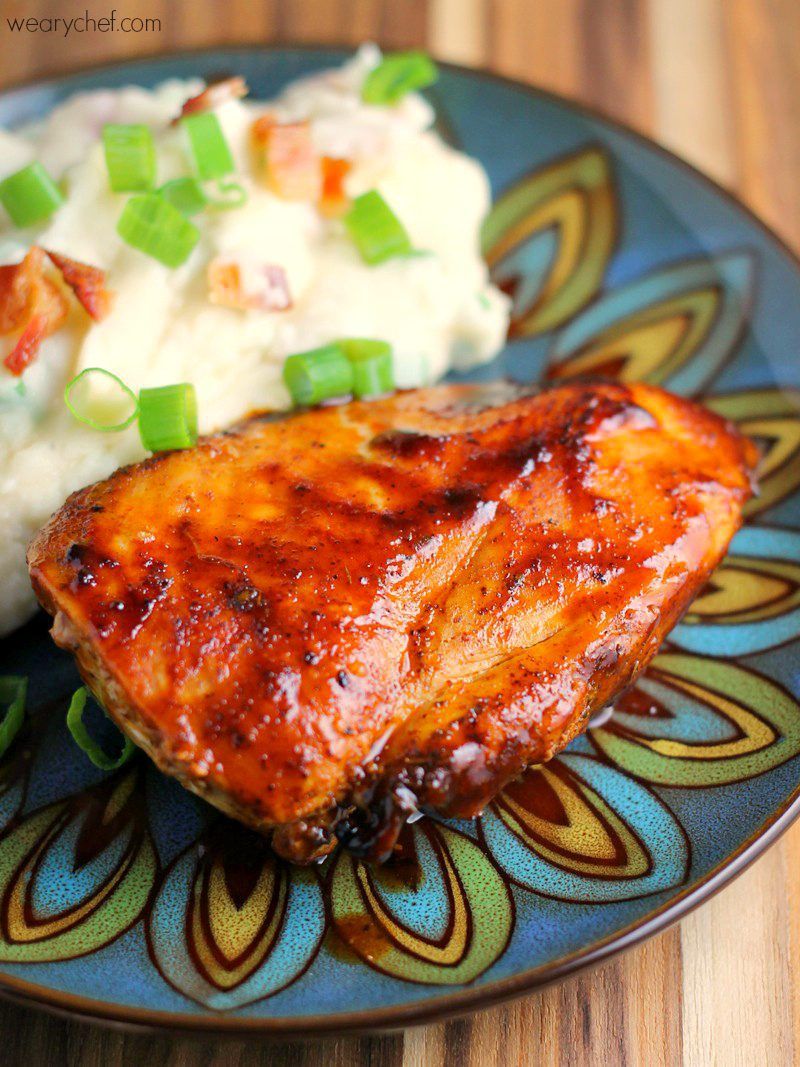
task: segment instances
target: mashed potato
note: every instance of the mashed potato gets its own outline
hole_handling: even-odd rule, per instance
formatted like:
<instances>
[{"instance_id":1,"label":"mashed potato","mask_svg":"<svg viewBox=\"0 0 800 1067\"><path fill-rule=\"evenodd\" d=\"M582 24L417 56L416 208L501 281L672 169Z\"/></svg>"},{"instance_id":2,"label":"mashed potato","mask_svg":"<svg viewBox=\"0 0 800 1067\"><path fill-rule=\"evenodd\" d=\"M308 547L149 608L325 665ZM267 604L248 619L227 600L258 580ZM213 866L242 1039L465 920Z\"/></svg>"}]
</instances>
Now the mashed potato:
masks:
<instances>
[{"instance_id":1,"label":"mashed potato","mask_svg":"<svg viewBox=\"0 0 800 1067\"><path fill-rule=\"evenodd\" d=\"M35 610L25 565L25 546L34 532L71 492L144 455L135 425L122 433L101 434L75 422L63 403L64 384L85 367L110 369L134 389L189 380L196 386L201 432L216 430L258 408L285 408L291 404L280 374L285 357L341 337L380 337L393 345L396 383L405 388L430 383L453 366L490 360L504 341L508 311L506 298L489 284L478 246L479 225L489 205L488 181L479 164L444 144L432 129L432 109L419 95L409 95L393 108L363 104L359 93L365 75L381 58L376 49L367 46L343 68L297 81L271 104L230 99L216 110L249 198L243 207L196 217L202 239L184 266L171 270L122 242L115 227L127 195L111 193L100 136L104 123L146 123L152 129L158 152L158 183L190 173L182 129L170 124L184 101L202 88L202 83L168 82L151 92L135 88L79 94L59 107L40 125L12 133L0 131L0 179L37 158L65 190L65 203L44 226L18 231L4 215L0 230L0 263L18 262L33 243L104 270L115 300L110 315L95 324L73 300L69 320L43 344L21 381L0 367L0 633L11 630ZM350 196L378 188L423 254L370 267L361 260L341 221L324 218L312 202L283 200L265 188L252 164L248 138L253 118L267 110L281 122L308 120L318 153L351 161L345 189ZM218 256L246 265L279 265L285 274L293 306L281 311L237 310L210 303L206 268ZM0 360L12 348L15 337L0 337Z\"/></svg>"}]
</instances>

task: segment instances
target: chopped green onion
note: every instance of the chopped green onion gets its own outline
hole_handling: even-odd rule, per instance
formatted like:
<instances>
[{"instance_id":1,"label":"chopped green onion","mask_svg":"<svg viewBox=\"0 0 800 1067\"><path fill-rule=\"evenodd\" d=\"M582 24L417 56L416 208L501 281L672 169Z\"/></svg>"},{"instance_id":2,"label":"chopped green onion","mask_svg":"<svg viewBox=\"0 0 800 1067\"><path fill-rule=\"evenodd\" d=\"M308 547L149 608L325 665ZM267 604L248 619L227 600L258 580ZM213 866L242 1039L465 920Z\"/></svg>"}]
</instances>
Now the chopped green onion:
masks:
<instances>
[{"instance_id":1,"label":"chopped green onion","mask_svg":"<svg viewBox=\"0 0 800 1067\"><path fill-rule=\"evenodd\" d=\"M424 53L416 50L387 56L367 75L362 88L362 98L366 103L378 105L389 105L396 104L409 92L422 89L436 82L439 74L436 64Z\"/></svg>"},{"instance_id":2,"label":"chopped green onion","mask_svg":"<svg viewBox=\"0 0 800 1067\"><path fill-rule=\"evenodd\" d=\"M140 390L139 398L139 429L142 442L146 449L156 452L190 448L196 443L198 434L196 393L193 385L186 383Z\"/></svg>"},{"instance_id":3,"label":"chopped green onion","mask_svg":"<svg viewBox=\"0 0 800 1067\"><path fill-rule=\"evenodd\" d=\"M355 199L349 211L344 218L345 225L365 262L372 265L381 263L393 257L407 255L412 251L410 239L404 227L379 192L372 190Z\"/></svg>"},{"instance_id":4,"label":"chopped green onion","mask_svg":"<svg viewBox=\"0 0 800 1067\"><path fill-rule=\"evenodd\" d=\"M291 355L286 359L283 370L284 381L295 403L301 405L311 405L326 400L351 394L353 386L353 367L339 344L332 343L312 350Z\"/></svg>"},{"instance_id":5,"label":"chopped green onion","mask_svg":"<svg viewBox=\"0 0 800 1067\"><path fill-rule=\"evenodd\" d=\"M5 178L0 184L0 200L16 226L24 227L39 222L49 217L63 202L63 196L55 183L41 164L36 161Z\"/></svg>"},{"instance_id":6,"label":"chopped green onion","mask_svg":"<svg viewBox=\"0 0 800 1067\"><path fill-rule=\"evenodd\" d=\"M177 267L184 263L193 250L199 239L199 230L174 206L157 193L135 195L130 198L124 208L117 225L118 234L131 246L149 255L168 267Z\"/></svg>"},{"instance_id":7,"label":"chopped green onion","mask_svg":"<svg viewBox=\"0 0 800 1067\"><path fill-rule=\"evenodd\" d=\"M209 208L216 210L227 210L237 208L242 206L248 201L248 194L245 188L238 182L234 181L224 182L220 181L217 186L217 190L221 195L221 199L209 199Z\"/></svg>"},{"instance_id":8,"label":"chopped green onion","mask_svg":"<svg viewBox=\"0 0 800 1067\"><path fill-rule=\"evenodd\" d=\"M138 402L135 393L116 375L101 367L90 367L82 371L67 384L64 391L64 402L76 420L102 432L115 432L124 430L134 422L138 414ZM90 375L98 375L105 376L118 386L121 394L117 399L120 400L129 398L132 403L132 409L124 418L113 421L96 417L81 409L72 398L73 389ZM96 415L100 415L99 404L95 401Z\"/></svg>"},{"instance_id":9,"label":"chopped green onion","mask_svg":"<svg viewBox=\"0 0 800 1067\"><path fill-rule=\"evenodd\" d=\"M0 703L7 704L6 712L0 725L0 757L5 753L19 732L23 723L27 688L27 678L23 676L6 675L0 677Z\"/></svg>"},{"instance_id":10,"label":"chopped green onion","mask_svg":"<svg viewBox=\"0 0 800 1067\"><path fill-rule=\"evenodd\" d=\"M151 130L144 124L108 124L104 126L102 136L109 181L112 191L119 193L149 190L154 186L156 175L156 157Z\"/></svg>"},{"instance_id":11,"label":"chopped green onion","mask_svg":"<svg viewBox=\"0 0 800 1067\"><path fill-rule=\"evenodd\" d=\"M352 366L353 374L353 394L359 398L372 397L392 392L395 387L393 367L392 346L385 341L370 339L346 339L338 342Z\"/></svg>"},{"instance_id":12,"label":"chopped green onion","mask_svg":"<svg viewBox=\"0 0 800 1067\"><path fill-rule=\"evenodd\" d=\"M181 121L187 132L196 169L199 177L203 180L214 180L225 176L234 170L234 161L217 116L211 112L201 112L184 117Z\"/></svg>"},{"instance_id":13,"label":"chopped green onion","mask_svg":"<svg viewBox=\"0 0 800 1067\"><path fill-rule=\"evenodd\" d=\"M83 715L89 692L86 687L81 687L73 695L67 713L66 722L73 739L93 764L100 769L108 771L117 770L130 760L135 751L134 743L127 737L123 737L123 745L119 756L115 758L108 756L101 747L90 735L83 721Z\"/></svg>"},{"instance_id":14,"label":"chopped green onion","mask_svg":"<svg viewBox=\"0 0 800 1067\"><path fill-rule=\"evenodd\" d=\"M197 179L190 177L182 177L170 181L161 186L159 190L160 195L187 217L197 214L208 205L208 199Z\"/></svg>"}]
</instances>

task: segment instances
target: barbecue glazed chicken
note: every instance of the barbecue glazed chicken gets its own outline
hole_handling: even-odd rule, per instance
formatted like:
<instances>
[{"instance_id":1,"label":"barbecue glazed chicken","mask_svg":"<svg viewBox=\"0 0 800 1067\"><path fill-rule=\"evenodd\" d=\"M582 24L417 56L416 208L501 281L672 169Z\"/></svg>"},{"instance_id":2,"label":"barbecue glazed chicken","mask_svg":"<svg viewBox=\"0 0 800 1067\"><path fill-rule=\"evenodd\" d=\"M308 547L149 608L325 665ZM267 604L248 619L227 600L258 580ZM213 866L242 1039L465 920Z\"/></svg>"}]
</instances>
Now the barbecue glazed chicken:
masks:
<instances>
[{"instance_id":1,"label":"barbecue glazed chicken","mask_svg":"<svg viewBox=\"0 0 800 1067\"><path fill-rule=\"evenodd\" d=\"M534 393L504 384L431 388L283 417L258 416L187 451L158 455L73 495L31 544L28 563L38 597L55 618L54 640L74 653L85 679L116 722L162 769L230 815L273 836L275 850L298 863L323 855L338 839L360 855L386 859L405 818L416 809L472 817L521 770L556 754L643 669L726 551L750 494L755 447L716 415L650 386L574 382Z\"/></svg>"}]
</instances>

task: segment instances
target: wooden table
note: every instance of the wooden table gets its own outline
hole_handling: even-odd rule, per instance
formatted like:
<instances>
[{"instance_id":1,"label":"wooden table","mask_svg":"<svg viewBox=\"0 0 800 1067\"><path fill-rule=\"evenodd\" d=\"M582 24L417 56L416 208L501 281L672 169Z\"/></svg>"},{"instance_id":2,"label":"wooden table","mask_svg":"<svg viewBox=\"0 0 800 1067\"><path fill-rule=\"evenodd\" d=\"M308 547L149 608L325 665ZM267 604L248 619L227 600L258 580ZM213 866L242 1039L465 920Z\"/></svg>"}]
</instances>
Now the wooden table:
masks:
<instances>
[{"instance_id":1,"label":"wooden table","mask_svg":"<svg viewBox=\"0 0 800 1067\"><path fill-rule=\"evenodd\" d=\"M372 38L390 49L422 44L443 59L484 66L587 102L661 141L734 190L793 246L800 249L800 0L223 0L119 0L102 4L79 0L0 0L0 81L5 84L98 61L181 48L236 42L352 43ZM317 1065L324 1067L368 1063L374 1067L456 1064L461 1067L519 1064L765 1064L782 1067L800 1059L800 824L735 883L676 927L598 970L535 995L461 1019L389 1036L274 1046L261 1042L223 1042L129 1035L91 1028L11 1005L0 1005L4 1064L94 1064ZM6 16L81 16L87 8L97 18L109 13L161 19L161 32L72 34L69 39L43 32L10 36Z\"/></svg>"}]
</instances>

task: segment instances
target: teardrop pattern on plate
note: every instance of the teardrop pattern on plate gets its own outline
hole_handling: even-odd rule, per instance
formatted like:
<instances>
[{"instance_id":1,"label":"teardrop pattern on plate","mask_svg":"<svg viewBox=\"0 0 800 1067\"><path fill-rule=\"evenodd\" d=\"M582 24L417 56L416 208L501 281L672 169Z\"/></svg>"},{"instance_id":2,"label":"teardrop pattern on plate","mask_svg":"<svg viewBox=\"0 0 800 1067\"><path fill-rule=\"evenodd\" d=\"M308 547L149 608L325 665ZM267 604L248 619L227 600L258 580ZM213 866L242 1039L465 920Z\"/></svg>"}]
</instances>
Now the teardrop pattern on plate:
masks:
<instances>
[{"instance_id":1,"label":"teardrop pattern on plate","mask_svg":"<svg viewBox=\"0 0 800 1067\"><path fill-rule=\"evenodd\" d=\"M513 300L509 338L535 335L562 325L592 298L600 287L617 235L617 206L610 161L603 147L590 146L534 171L502 194L490 211L482 231L483 249L493 282L510 295Z\"/></svg>"},{"instance_id":2,"label":"teardrop pattern on plate","mask_svg":"<svg viewBox=\"0 0 800 1067\"><path fill-rule=\"evenodd\" d=\"M605 725L587 732L596 748L622 770L652 784L688 787L713 787L740 781L773 769L800 753L800 704L776 682L752 670L736 664L683 653L669 652L657 656L644 676L616 702L614 717Z\"/></svg>"},{"instance_id":3,"label":"teardrop pattern on plate","mask_svg":"<svg viewBox=\"0 0 800 1067\"><path fill-rule=\"evenodd\" d=\"M550 354L549 378L558 380L587 375L618 379L625 383L642 382L664 386L681 395L695 396L712 380L733 353L745 329L752 303L754 274L752 256L738 252L707 259L686 261L662 268L634 282L605 294L568 324L556 338Z\"/></svg>"},{"instance_id":4,"label":"teardrop pattern on plate","mask_svg":"<svg viewBox=\"0 0 800 1067\"><path fill-rule=\"evenodd\" d=\"M134 768L116 775L74 797L47 806L28 815L0 840L0 961L37 962L64 960L93 952L115 940L139 920L155 881L158 863L146 822L139 770Z\"/></svg>"},{"instance_id":5,"label":"teardrop pattern on plate","mask_svg":"<svg viewBox=\"0 0 800 1067\"><path fill-rule=\"evenodd\" d=\"M490 853L513 881L534 893L567 901L601 903L633 899L680 885L688 875L690 856L689 842L679 822L662 801L642 785L594 757L566 752L544 766L530 770L518 781L507 787L480 817L481 834Z\"/></svg>"},{"instance_id":6,"label":"teardrop pattern on plate","mask_svg":"<svg viewBox=\"0 0 800 1067\"><path fill-rule=\"evenodd\" d=\"M760 514L779 503L796 490L800 484L800 390L757 389L731 394L708 397L704 403L714 411L737 424L742 433L754 439L761 449L762 455L757 474L760 492L745 505L745 514L749 519Z\"/></svg>"},{"instance_id":7,"label":"teardrop pattern on plate","mask_svg":"<svg viewBox=\"0 0 800 1067\"><path fill-rule=\"evenodd\" d=\"M189 998L214 1010L237 1008L269 996L290 985L305 971L315 957L325 931L325 912L319 880L312 871L288 865L273 855L264 838L232 822L218 821L194 844L179 855L166 871L150 913L147 932L152 959L167 982Z\"/></svg>"},{"instance_id":8,"label":"teardrop pattern on plate","mask_svg":"<svg viewBox=\"0 0 800 1067\"><path fill-rule=\"evenodd\" d=\"M382 868L365 864L342 852L334 860L329 886L333 922L338 936L362 961L392 977L425 984L460 984L472 981L494 963L504 951L514 925L513 900L504 877L480 845L464 834L428 818L404 828L396 861Z\"/></svg>"},{"instance_id":9,"label":"teardrop pattern on plate","mask_svg":"<svg viewBox=\"0 0 800 1067\"><path fill-rule=\"evenodd\" d=\"M763 651L783 644L800 636L800 534L791 530L749 527L739 530L732 543L730 553L712 575L679 626L671 633L670 642L689 651L728 658Z\"/></svg>"}]
</instances>

